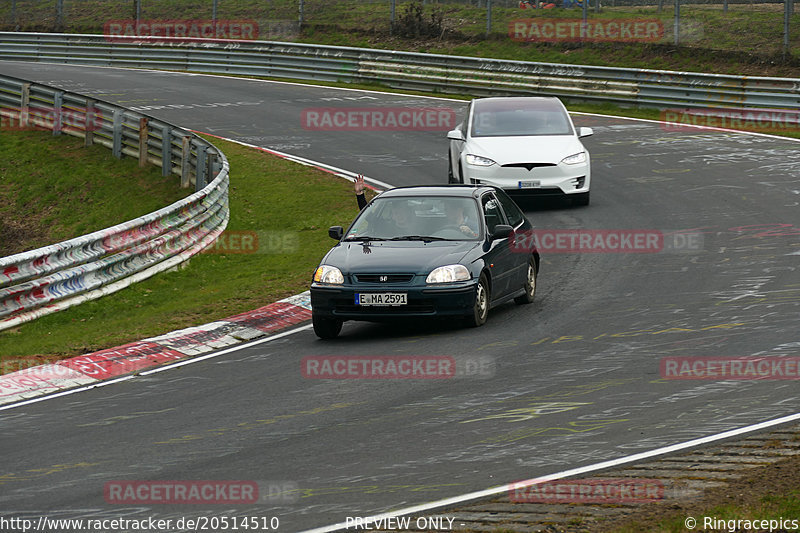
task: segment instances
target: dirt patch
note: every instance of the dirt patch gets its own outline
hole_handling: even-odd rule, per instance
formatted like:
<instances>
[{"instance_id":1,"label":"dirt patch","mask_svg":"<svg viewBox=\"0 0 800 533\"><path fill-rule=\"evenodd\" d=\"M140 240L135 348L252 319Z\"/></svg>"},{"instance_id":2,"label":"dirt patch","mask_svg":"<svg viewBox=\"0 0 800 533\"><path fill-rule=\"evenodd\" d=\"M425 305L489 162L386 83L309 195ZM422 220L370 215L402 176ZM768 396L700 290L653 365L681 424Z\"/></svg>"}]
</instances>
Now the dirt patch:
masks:
<instances>
[{"instance_id":1,"label":"dirt patch","mask_svg":"<svg viewBox=\"0 0 800 533\"><path fill-rule=\"evenodd\" d=\"M704 511L723 506L733 506L757 509L762 506L765 495L776 495L789 494L800 489L800 457L795 457L767 466L754 469L740 479L728 483L722 486L707 490L701 499L689 502L674 501L648 504L634 510L628 514L591 524L591 531L598 533L609 533L621 528L634 528L644 531L652 531L655 524L663 520L692 516L698 519ZM586 527L567 527L556 531L567 533L575 533L587 531Z\"/></svg>"}]
</instances>

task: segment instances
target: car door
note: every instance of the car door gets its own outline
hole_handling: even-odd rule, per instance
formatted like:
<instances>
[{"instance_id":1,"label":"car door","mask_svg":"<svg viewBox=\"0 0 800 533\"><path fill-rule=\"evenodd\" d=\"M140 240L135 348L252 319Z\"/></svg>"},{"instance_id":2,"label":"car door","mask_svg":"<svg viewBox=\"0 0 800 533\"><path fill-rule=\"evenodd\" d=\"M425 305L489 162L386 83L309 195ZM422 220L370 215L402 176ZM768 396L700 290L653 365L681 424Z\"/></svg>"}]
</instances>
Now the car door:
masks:
<instances>
[{"instance_id":1,"label":"car door","mask_svg":"<svg viewBox=\"0 0 800 533\"><path fill-rule=\"evenodd\" d=\"M503 210L509 225L517 232L525 233L532 230L526 223L525 215L512 199L502 189L496 189L495 194ZM512 251L512 268L514 272L511 283L511 291L523 286L527 280L527 268L530 258L530 254L531 250L527 249L519 250L509 242L509 247Z\"/></svg>"},{"instance_id":2,"label":"car door","mask_svg":"<svg viewBox=\"0 0 800 533\"><path fill-rule=\"evenodd\" d=\"M491 274L492 280L491 296L494 301L506 296L511 290L518 288L515 285L512 289L511 283L515 272L516 255L512 250L507 237L491 240L489 237L497 225L508 223L499 202L493 193L487 192L481 196L482 210L486 225L487 237L486 251L484 258Z\"/></svg>"}]
</instances>

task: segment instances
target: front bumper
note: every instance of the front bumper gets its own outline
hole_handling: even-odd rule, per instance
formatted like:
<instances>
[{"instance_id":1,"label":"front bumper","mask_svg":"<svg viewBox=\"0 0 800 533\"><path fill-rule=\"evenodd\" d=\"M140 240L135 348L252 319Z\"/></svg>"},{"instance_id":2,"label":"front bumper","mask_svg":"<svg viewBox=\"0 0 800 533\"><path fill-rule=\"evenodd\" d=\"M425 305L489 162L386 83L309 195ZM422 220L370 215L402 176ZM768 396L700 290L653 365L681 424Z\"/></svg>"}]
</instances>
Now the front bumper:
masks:
<instances>
[{"instance_id":1,"label":"front bumper","mask_svg":"<svg viewBox=\"0 0 800 533\"><path fill-rule=\"evenodd\" d=\"M471 184L483 184L496 186L510 192L535 195L564 195L584 193L589 191L591 178L589 164L570 165L563 164L543 167L536 167L531 170L521 167L504 167L497 164L485 167L464 164L464 183ZM520 188L520 182L538 182L535 187Z\"/></svg>"},{"instance_id":2,"label":"front bumper","mask_svg":"<svg viewBox=\"0 0 800 533\"><path fill-rule=\"evenodd\" d=\"M475 303L477 280L439 285L386 285L382 284L378 286L350 285L335 286L313 283L310 290L311 296L312 311L316 316L333 317L345 320L382 321L394 318L467 316L472 312ZM407 293L407 304L396 306L362 306L355 303L357 293L371 293Z\"/></svg>"}]
</instances>

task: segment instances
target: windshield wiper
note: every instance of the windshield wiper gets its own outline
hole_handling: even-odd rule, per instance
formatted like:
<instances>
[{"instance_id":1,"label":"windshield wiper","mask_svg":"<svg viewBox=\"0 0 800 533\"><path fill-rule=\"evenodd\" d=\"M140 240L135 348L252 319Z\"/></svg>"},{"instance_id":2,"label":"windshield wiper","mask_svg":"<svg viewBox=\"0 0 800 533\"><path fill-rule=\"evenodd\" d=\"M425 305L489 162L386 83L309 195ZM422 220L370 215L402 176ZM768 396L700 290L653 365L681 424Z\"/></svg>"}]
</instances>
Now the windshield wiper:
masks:
<instances>
[{"instance_id":1,"label":"windshield wiper","mask_svg":"<svg viewBox=\"0 0 800 533\"><path fill-rule=\"evenodd\" d=\"M378 237L366 236L360 236L356 237L348 237L342 240L347 241L384 241L388 239Z\"/></svg>"},{"instance_id":2,"label":"windshield wiper","mask_svg":"<svg viewBox=\"0 0 800 533\"><path fill-rule=\"evenodd\" d=\"M407 240L435 241L446 241L451 239L433 236L408 235L406 236L401 236L388 239L392 241Z\"/></svg>"}]
</instances>

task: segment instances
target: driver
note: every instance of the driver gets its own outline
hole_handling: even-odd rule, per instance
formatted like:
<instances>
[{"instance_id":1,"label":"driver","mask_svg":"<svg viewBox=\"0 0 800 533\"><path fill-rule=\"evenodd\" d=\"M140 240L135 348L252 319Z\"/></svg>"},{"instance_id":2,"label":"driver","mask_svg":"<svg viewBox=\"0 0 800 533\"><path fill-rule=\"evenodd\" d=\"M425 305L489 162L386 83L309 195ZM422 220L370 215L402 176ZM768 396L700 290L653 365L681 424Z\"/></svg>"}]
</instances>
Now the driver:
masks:
<instances>
[{"instance_id":1,"label":"driver","mask_svg":"<svg viewBox=\"0 0 800 533\"><path fill-rule=\"evenodd\" d=\"M474 223L465 216L464 211L464 205L460 202L447 202L445 205L445 211L447 219L447 224L456 227L465 235L471 237L477 237L478 233L474 228Z\"/></svg>"}]
</instances>

